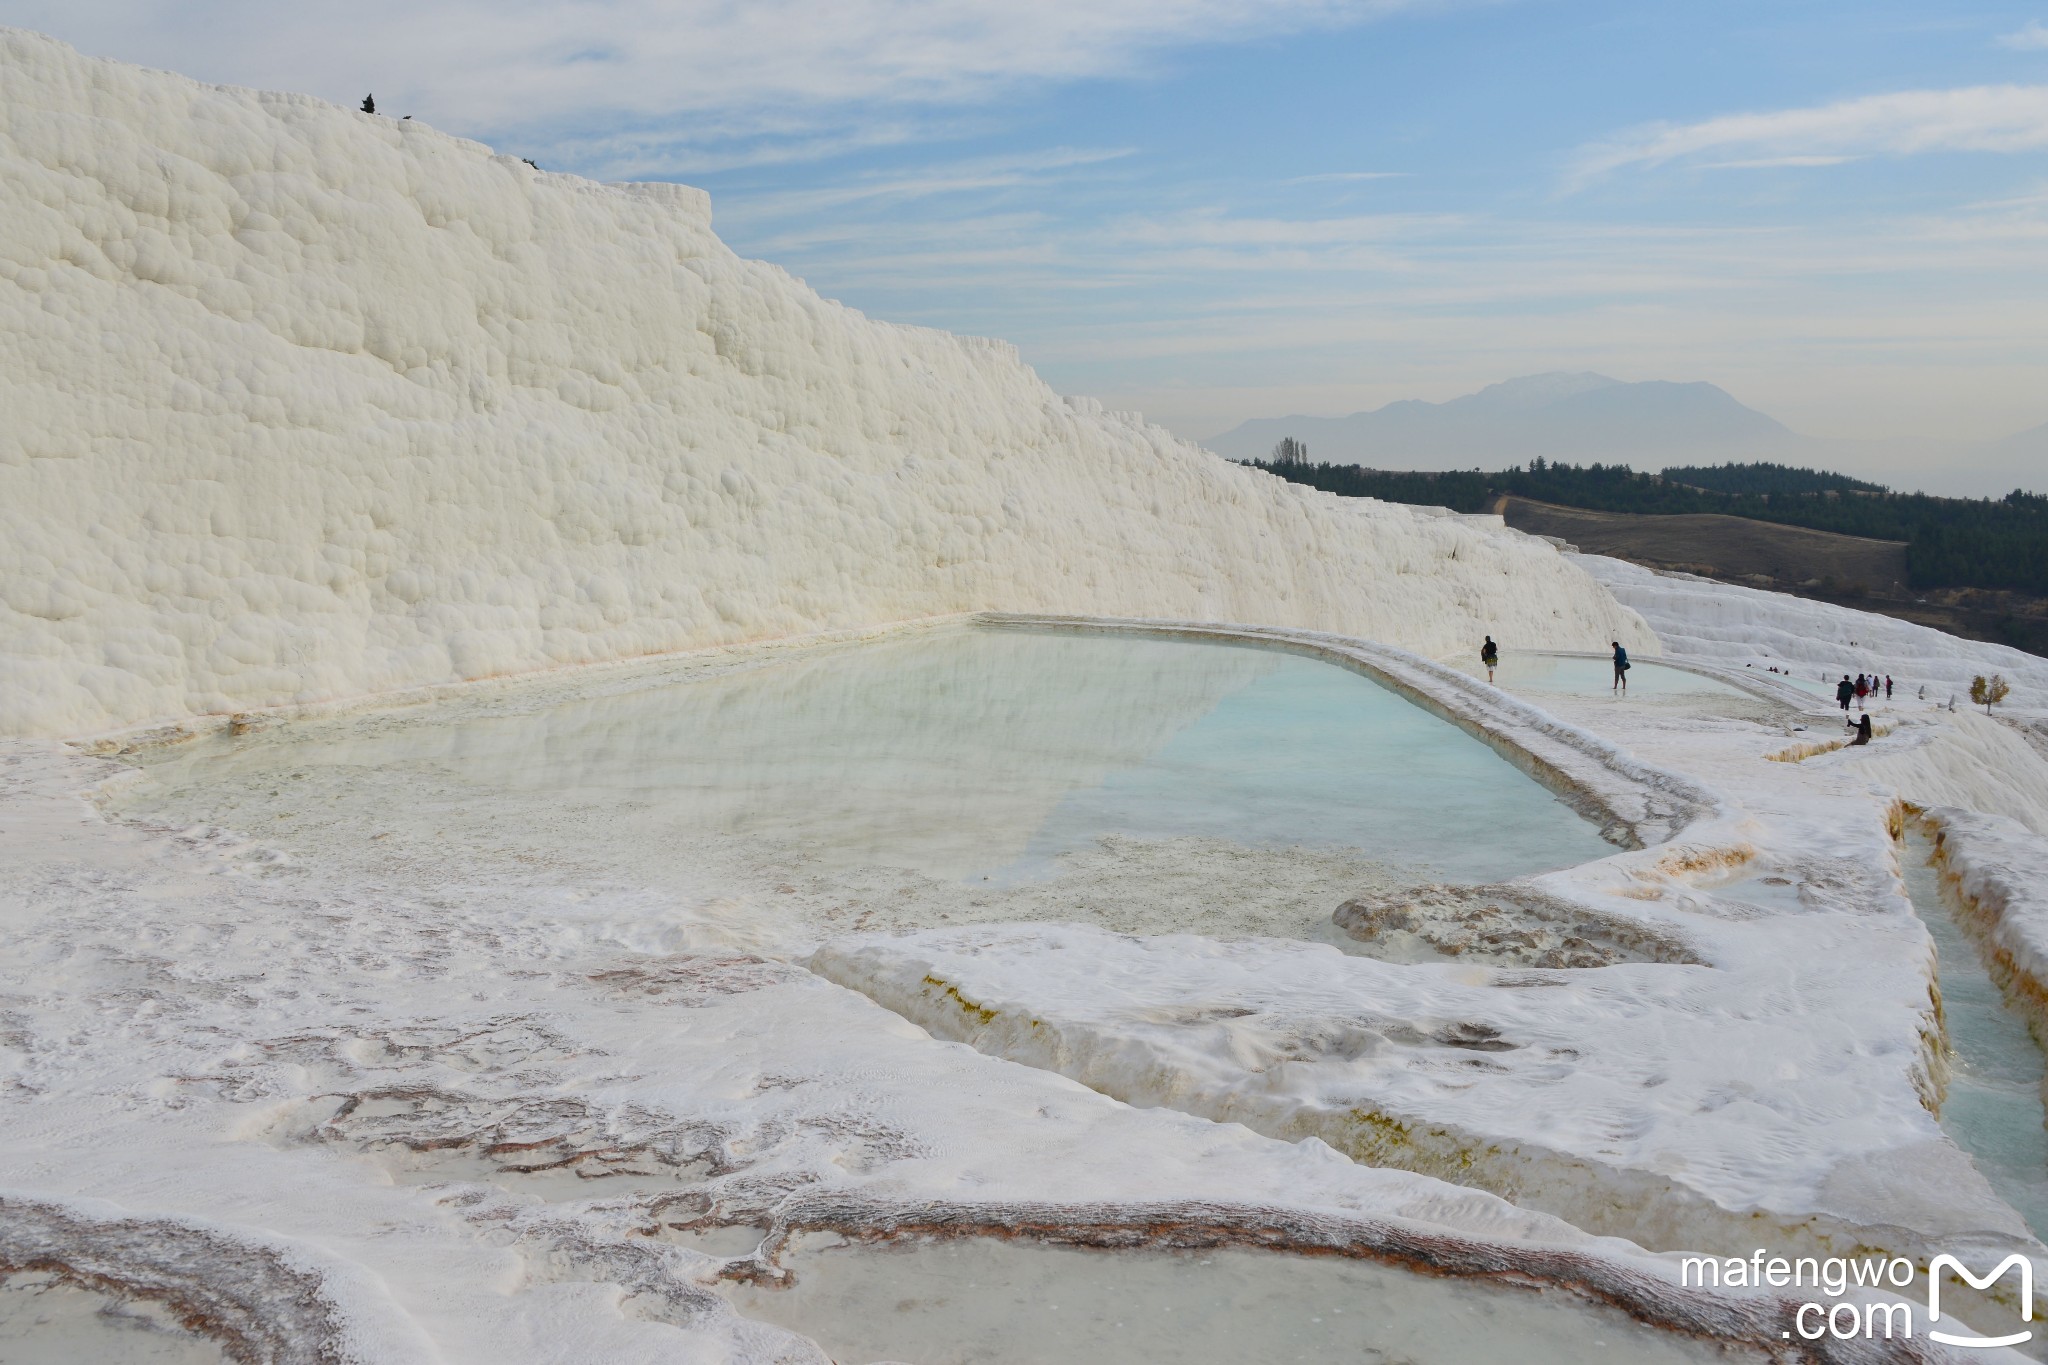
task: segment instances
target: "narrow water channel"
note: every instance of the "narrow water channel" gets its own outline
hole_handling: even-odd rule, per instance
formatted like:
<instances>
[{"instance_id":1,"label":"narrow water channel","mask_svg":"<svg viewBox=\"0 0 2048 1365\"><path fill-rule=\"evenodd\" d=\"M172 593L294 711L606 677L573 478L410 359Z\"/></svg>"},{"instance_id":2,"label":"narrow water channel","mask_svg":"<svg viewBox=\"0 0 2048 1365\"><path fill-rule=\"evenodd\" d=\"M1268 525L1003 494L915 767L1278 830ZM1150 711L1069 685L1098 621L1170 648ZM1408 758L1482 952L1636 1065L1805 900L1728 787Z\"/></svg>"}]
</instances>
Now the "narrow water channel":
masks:
<instances>
[{"instance_id":1,"label":"narrow water channel","mask_svg":"<svg viewBox=\"0 0 2048 1365\"><path fill-rule=\"evenodd\" d=\"M1939 980L1951 1049L1951 1077L1940 1120L1947 1133L1966 1150L1997 1193L2021 1214L2036 1237L2048 1239L2048 1116L2043 1103L2044 1058L2020 1016L2005 1004L1974 941L1963 929L1932 865L1933 840L1910 825L1899 850L1909 898L1936 943L1939 957Z\"/></svg>"}]
</instances>

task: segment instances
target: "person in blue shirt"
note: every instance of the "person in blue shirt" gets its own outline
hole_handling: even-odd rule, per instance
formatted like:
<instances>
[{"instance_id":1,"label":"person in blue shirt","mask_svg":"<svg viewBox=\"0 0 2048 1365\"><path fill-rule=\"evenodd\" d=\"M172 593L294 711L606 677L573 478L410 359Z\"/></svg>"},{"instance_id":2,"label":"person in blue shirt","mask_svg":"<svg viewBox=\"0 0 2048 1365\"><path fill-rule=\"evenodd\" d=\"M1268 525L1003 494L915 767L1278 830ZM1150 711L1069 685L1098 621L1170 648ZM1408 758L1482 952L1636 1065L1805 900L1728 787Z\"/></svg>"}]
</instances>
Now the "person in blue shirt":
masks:
<instances>
[{"instance_id":1,"label":"person in blue shirt","mask_svg":"<svg viewBox=\"0 0 2048 1365\"><path fill-rule=\"evenodd\" d=\"M1626 691L1626 673L1630 666L1626 649L1617 642L1612 642L1614 673L1614 682L1612 690Z\"/></svg>"}]
</instances>

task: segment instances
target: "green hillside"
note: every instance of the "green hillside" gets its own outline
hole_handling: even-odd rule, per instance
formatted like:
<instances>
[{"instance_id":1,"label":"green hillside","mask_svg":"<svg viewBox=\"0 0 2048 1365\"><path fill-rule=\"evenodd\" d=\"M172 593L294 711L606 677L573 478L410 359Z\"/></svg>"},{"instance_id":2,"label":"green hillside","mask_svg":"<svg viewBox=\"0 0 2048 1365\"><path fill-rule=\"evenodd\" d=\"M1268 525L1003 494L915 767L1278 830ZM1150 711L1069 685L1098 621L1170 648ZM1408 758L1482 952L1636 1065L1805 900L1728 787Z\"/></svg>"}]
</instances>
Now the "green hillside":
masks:
<instances>
[{"instance_id":1,"label":"green hillside","mask_svg":"<svg viewBox=\"0 0 2048 1365\"><path fill-rule=\"evenodd\" d=\"M1904 542L1910 583L1915 588L1974 587L2048 595L2048 496L2015 491L2001 499L1960 499L1901 493L1827 472L1760 463L1666 469L1662 475L1641 474L1621 465L1551 463L1541 459L1502 471L1400 472L1278 458L1253 465L1288 480L1344 495L1481 512L1503 494L1591 510L1650 515L1715 513L1856 536Z\"/></svg>"}]
</instances>

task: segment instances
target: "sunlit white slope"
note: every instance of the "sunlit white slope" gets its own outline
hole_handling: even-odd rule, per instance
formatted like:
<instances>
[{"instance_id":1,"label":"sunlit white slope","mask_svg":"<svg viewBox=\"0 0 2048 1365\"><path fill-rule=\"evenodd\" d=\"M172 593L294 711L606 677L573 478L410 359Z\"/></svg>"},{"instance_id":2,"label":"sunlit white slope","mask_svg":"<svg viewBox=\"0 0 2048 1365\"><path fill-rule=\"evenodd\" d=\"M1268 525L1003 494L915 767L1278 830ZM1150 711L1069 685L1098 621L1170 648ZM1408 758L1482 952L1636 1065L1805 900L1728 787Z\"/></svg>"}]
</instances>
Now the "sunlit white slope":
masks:
<instances>
[{"instance_id":1,"label":"sunlit white slope","mask_svg":"<svg viewBox=\"0 0 2048 1365\"><path fill-rule=\"evenodd\" d=\"M722 642L984 608L1233 619L1340 629L1436 652L1492 634L1514 644L1655 646L1642 623L1542 543L1424 511L1333 499L1233 466L1136 419L1054 395L1007 345L880 323L822 298L774 266L738 259L711 231L707 196L676 185L609 186L549 173L412 123L90 59L44 36L0 33L0 586L0 733L71 733L174 715L306 701Z\"/></svg>"},{"instance_id":2,"label":"sunlit white slope","mask_svg":"<svg viewBox=\"0 0 2048 1365\"><path fill-rule=\"evenodd\" d=\"M1917 698L1923 684L1933 700L1944 701L1952 694L1966 701L1972 676L1997 672L2015 686L2009 706L2039 710L2048 699L2048 660L2009 647L1966 639L1915 623L1837 605L1680 574L1662 573L1633 563L1596 555L1571 557L1648 622L1673 656L1735 667L1785 667L1804 682L1823 683L1865 671L1892 675Z\"/></svg>"}]
</instances>

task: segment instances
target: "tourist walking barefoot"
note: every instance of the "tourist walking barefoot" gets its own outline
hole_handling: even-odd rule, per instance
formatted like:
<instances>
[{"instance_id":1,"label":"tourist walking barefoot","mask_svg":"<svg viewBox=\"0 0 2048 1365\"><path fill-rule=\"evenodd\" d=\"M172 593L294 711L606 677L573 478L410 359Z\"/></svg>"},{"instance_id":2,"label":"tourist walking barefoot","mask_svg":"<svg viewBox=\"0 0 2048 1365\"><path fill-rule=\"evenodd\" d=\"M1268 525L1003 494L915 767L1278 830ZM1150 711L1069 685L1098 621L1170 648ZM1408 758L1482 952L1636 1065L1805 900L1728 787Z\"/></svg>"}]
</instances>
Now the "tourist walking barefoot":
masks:
<instances>
[{"instance_id":1,"label":"tourist walking barefoot","mask_svg":"<svg viewBox=\"0 0 2048 1365\"><path fill-rule=\"evenodd\" d=\"M1487 670L1489 684L1493 683L1495 670L1498 664L1498 647L1489 634L1485 639L1480 654L1481 660Z\"/></svg>"},{"instance_id":2,"label":"tourist walking barefoot","mask_svg":"<svg viewBox=\"0 0 2048 1365\"><path fill-rule=\"evenodd\" d=\"M1626 691L1626 674L1630 666L1625 648L1616 641L1612 643L1613 652L1614 680L1612 691Z\"/></svg>"}]
</instances>

